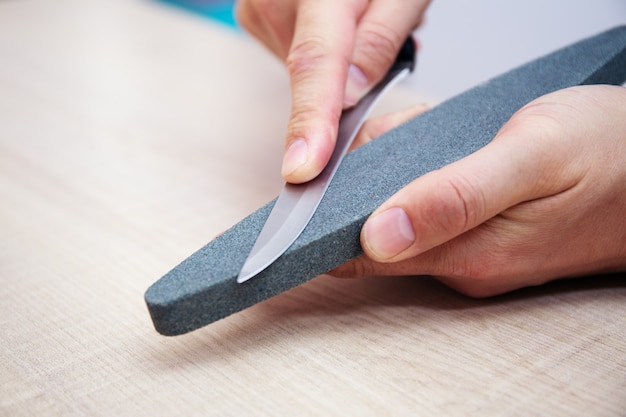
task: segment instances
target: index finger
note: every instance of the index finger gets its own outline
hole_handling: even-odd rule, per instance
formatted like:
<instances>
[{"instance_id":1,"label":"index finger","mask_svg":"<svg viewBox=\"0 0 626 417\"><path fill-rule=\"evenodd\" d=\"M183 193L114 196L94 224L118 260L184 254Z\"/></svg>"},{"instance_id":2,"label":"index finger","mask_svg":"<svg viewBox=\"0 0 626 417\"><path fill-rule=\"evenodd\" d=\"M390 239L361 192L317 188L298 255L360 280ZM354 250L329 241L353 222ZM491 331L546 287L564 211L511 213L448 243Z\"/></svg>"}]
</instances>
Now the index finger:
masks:
<instances>
[{"instance_id":1,"label":"index finger","mask_svg":"<svg viewBox=\"0 0 626 417\"><path fill-rule=\"evenodd\" d=\"M341 113L348 69L353 54L356 25L367 4L366 0L339 1L333 0L303 0L298 11L293 41L287 60L287 66L290 76L292 96L292 110L286 138L286 151L283 161L282 175L287 181L296 183L308 181L318 175L328 161L335 145L338 121Z\"/></svg>"}]
</instances>

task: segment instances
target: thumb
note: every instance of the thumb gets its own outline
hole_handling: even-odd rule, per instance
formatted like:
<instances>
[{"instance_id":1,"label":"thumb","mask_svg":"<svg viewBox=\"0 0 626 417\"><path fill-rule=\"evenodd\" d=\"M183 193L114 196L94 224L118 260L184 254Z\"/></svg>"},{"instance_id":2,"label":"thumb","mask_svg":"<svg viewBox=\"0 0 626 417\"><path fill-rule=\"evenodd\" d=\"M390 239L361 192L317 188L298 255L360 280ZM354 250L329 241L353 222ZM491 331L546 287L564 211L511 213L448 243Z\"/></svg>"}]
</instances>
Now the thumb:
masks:
<instances>
[{"instance_id":1,"label":"thumb","mask_svg":"<svg viewBox=\"0 0 626 417\"><path fill-rule=\"evenodd\" d=\"M471 155L443 168L420 177L394 195L373 213L363 226L361 234L361 243L365 252L372 260L380 262L396 262L413 257L452 239L486 221L520 202L542 197L556 193L573 185L566 180L559 179L559 153L551 150L550 140L531 140L532 133L519 127L524 124L508 122L511 128L505 127L490 144ZM529 146L532 142L537 146Z\"/></svg>"}]
</instances>

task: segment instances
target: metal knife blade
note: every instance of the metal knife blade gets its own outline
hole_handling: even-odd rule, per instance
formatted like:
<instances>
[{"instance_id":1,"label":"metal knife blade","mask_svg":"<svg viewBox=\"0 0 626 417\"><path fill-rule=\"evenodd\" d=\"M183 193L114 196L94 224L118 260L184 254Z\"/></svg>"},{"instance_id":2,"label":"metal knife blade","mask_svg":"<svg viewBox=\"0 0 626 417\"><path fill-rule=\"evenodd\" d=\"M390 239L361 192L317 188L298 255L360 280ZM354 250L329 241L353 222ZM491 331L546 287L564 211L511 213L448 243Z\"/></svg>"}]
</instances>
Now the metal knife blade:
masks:
<instances>
[{"instance_id":1,"label":"metal knife blade","mask_svg":"<svg viewBox=\"0 0 626 417\"><path fill-rule=\"evenodd\" d=\"M344 111L340 118L336 146L327 165L315 179L303 184L294 184L286 183L266 221L237 278L237 283L242 283L250 279L269 266L289 248L306 227L316 210L337 169L370 110L381 96L393 85L412 71L415 65L415 42L410 36L403 46L390 70L380 82L353 107Z\"/></svg>"}]
</instances>

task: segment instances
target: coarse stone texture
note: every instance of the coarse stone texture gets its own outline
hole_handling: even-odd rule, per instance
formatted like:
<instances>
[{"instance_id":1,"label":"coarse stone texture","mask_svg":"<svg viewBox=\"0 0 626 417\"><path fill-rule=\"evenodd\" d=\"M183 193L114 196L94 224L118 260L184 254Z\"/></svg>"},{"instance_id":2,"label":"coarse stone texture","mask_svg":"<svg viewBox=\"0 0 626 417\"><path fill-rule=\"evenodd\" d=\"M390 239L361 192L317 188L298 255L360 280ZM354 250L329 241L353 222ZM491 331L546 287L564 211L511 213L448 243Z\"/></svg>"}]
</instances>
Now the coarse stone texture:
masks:
<instances>
[{"instance_id":1,"label":"coarse stone texture","mask_svg":"<svg viewBox=\"0 0 626 417\"><path fill-rule=\"evenodd\" d=\"M529 63L493 79L443 103L351 153L345 158L313 218L303 233L275 263L245 284L237 284L236 277L271 209L273 201L256 211L226 232L193 254L146 290L145 298L156 330L165 335L178 335L194 330L303 283L362 254L359 238L360 230L367 217L384 201L415 178L465 157L489 143L500 128L518 109L539 96L570 86L588 84L622 84L626 79L626 25L585 40Z\"/></svg>"}]
</instances>

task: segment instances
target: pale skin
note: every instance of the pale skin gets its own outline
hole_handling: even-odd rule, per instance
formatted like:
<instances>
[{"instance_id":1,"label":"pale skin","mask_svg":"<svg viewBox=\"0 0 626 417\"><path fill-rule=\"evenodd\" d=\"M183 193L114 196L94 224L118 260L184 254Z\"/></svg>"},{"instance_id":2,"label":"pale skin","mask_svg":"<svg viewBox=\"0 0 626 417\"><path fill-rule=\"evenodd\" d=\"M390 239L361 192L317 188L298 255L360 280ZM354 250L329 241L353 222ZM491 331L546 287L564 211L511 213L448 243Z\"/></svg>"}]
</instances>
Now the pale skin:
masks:
<instances>
[{"instance_id":1,"label":"pale skin","mask_svg":"<svg viewBox=\"0 0 626 417\"><path fill-rule=\"evenodd\" d=\"M361 242L365 255L332 271L333 275L355 277L370 275L433 275L449 286L469 296L486 297L560 278L606 272L626 271L626 88L611 86L583 86L563 90L541 97L522 108L506 123L490 144L470 156L417 179L394 195L372 214L361 231ZM303 182L317 175L333 145L337 119L342 107L350 104L384 73L396 54L383 54L376 66L364 58L375 59L375 54L364 54L366 39L378 39L377 45L388 44L397 48L421 19L428 2L412 0L416 12L407 15L407 1L240 0L238 7L242 24L288 64L292 80L293 112L288 131L283 174L288 181ZM400 113L371 120L365 124L357 139L358 145L367 142L395 125L425 110L422 105ZM356 93L348 74L353 66L360 68L384 68L375 73L363 72L368 83ZM306 140L306 158L296 155L301 163L293 170L289 146ZM397 44L379 41L391 32L390 27ZM365 30L379 32L380 37L370 34L359 40ZM393 14L395 4L401 4L405 12ZM330 22L318 17L330 14L334 16ZM297 45L314 45L311 49Z\"/></svg>"},{"instance_id":2,"label":"pale skin","mask_svg":"<svg viewBox=\"0 0 626 417\"><path fill-rule=\"evenodd\" d=\"M287 130L285 152L282 168L282 175L288 182L301 183L316 177L326 164L334 148L338 122L342 109L356 103L375 83L381 79L395 58L399 49L411 32L420 22L429 0L411 0L412 7L407 7L407 0L299 0L240 0L237 4L237 17L242 26L258 39L286 64L290 76L292 95L292 110Z\"/></svg>"}]
</instances>

